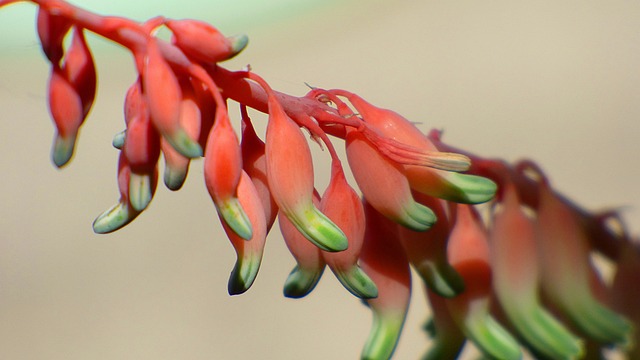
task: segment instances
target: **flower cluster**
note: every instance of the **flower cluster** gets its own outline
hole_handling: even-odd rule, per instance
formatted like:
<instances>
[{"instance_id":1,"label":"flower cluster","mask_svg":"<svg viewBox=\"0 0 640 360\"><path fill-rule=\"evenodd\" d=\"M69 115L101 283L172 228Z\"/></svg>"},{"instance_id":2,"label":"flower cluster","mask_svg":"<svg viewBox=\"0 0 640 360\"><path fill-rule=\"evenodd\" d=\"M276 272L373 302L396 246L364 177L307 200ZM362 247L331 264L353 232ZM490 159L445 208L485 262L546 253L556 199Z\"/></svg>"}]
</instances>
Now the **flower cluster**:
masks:
<instances>
[{"instance_id":1,"label":"flower cluster","mask_svg":"<svg viewBox=\"0 0 640 360\"><path fill-rule=\"evenodd\" d=\"M226 37L211 25L195 20L157 17L141 24L124 18L99 16L59 0L29 0L38 5L37 29L42 49L52 67L47 96L56 131L52 152L53 163L60 168L71 160L79 131L94 102L97 80L93 57L84 35L89 30L129 49L138 73L124 99L125 130L114 137L113 146L120 150L118 169L119 202L96 218L93 227L96 233L108 233L126 226L148 207L157 189L159 160L164 159L163 183L174 192L183 186L192 160L203 157L205 183L226 233L238 256L228 283L229 295L243 294L251 287L259 271L265 240L277 220L285 242L297 263L284 284L285 297L300 298L312 292L327 266L347 291L366 302L373 315L372 330L362 352L362 359L390 359L404 325L411 293L412 267L424 284L433 315L426 328L433 341L424 359L455 359L468 339L488 358L520 359L523 349L543 359L573 359L597 354L605 347L616 346L635 357L633 324L640 322L638 295L631 293L640 277L640 251L615 212L591 214L554 191L542 170L530 160L512 164L497 160L484 159L442 143L439 132L424 133L398 113L377 107L347 90L312 88L307 95L296 97L274 91L265 80L248 69L232 72L217 65L241 52L248 45L246 36ZM313 162L305 129L311 140L326 148L331 160L331 182L322 192L315 188ZM617 268L613 283L606 283L591 258L594 253L604 254ZM349 184L331 138L344 140L348 164L361 195ZM266 134L258 136L247 111L248 107L268 114ZM236 134L227 109L233 100L240 108L242 127L240 139ZM154 35L163 26L173 34L168 42ZM0 7L19 1L0 0ZM72 38L66 47L64 39L69 32Z\"/></svg>"}]
</instances>

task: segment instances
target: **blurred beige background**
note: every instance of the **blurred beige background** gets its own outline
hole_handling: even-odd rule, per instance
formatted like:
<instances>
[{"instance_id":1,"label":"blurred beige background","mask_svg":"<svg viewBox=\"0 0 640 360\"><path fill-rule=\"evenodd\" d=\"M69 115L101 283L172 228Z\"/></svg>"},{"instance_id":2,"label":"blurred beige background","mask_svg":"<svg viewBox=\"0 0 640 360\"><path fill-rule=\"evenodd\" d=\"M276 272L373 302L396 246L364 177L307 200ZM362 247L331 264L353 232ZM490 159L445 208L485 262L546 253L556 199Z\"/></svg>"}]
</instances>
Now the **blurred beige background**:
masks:
<instances>
[{"instance_id":1,"label":"blurred beige background","mask_svg":"<svg viewBox=\"0 0 640 360\"><path fill-rule=\"evenodd\" d=\"M370 313L327 272L317 289L304 300L284 299L280 291L293 262L276 230L270 235L262 269L252 289L242 296L228 297L225 285L236 256L222 232L202 180L201 162L194 163L186 187L176 194L160 187L149 209L130 226L114 234L98 236L90 230L93 219L118 199L115 177L117 151L110 146L113 134L122 129L122 96L134 77L129 54L92 36L100 79L97 102L84 128L73 163L60 172L48 160L53 128L46 109L45 87L48 69L34 38L33 6L21 4L0 11L0 140L0 359L357 359L370 327ZM119 1L111 11L141 19L159 14L209 20L227 33L246 32L250 38L250 48L226 66L235 70L248 63L277 89L302 96L307 90L303 81L319 87L350 89L379 105L395 109L423 127L445 129L446 141L485 156L497 156L512 160L527 156L539 161L557 187L590 209L623 205L631 230L640 233L638 184L640 145L640 2L625 1L591 2L577 1L297 1L257 8L248 1L230 1L175 7L179 2L137 2L146 6L130 10ZM421 288L417 285L407 324L395 358L416 359L426 350L426 336L419 330L427 315ZM108 4L77 0L91 9L109 12ZM319 169L326 166L326 153L317 152ZM326 185L327 173L319 171L318 187ZM11 40L13 35L26 39L22 44ZM26 20L14 21L26 12Z\"/></svg>"}]
</instances>

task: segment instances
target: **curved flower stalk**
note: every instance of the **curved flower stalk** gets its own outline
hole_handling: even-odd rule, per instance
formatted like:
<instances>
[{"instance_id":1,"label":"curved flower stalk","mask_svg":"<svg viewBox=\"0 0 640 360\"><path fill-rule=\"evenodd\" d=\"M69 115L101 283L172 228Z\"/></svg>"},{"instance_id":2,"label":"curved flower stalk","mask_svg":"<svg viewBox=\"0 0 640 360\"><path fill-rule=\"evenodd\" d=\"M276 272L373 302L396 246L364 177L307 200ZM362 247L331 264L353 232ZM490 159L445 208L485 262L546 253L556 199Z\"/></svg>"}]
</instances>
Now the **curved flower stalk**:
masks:
<instances>
[{"instance_id":1,"label":"curved flower stalk","mask_svg":"<svg viewBox=\"0 0 640 360\"><path fill-rule=\"evenodd\" d=\"M640 275L638 263L640 245L607 224L607 215L588 212L550 187L542 172L530 161L512 165L500 159L486 159L443 143L437 130L425 135L414 123L395 112L377 107L349 91L314 89L299 97L277 92L263 79L249 69L232 73L219 63L239 54L248 42L246 35L227 37L210 25L197 20L156 17L142 23L119 17L98 15L60 0L0 0L0 7L23 1L38 5L37 29L44 56L52 67L47 99L56 130L52 156L55 166L62 167L71 160L81 125L89 113L95 97L97 76L86 32L101 36L132 53L137 76L125 99L125 130L114 137L113 145L120 150L118 165L119 202L96 219L93 225L95 233L108 233L124 227L149 206L157 187L159 153L165 160L164 184L173 192L182 188L192 161L203 158L205 183L238 258L227 285L230 295L245 293L257 278L267 234L278 216L281 233L297 264L285 282L284 296L299 298L313 291L327 264L346 288L366 302L373 314L373 325L362 353L362 359L390 359L404 326L411 290L410 263L417 271L426 287L433 314L433 345L425 359L456 358L468 338L488 357L514 360L521 356L520 343L494 319L500 317L532 353L541 358L570 359L585 355L597 355L604 346L620 346L633 358L639 351L629 345L640 322L633 283ZM304 131L329 154L332 165L332 179L321 200L315 190L313 161ZM597 270L589 261L595 252L606 256L617 270L613 288L605 282L593 282ZM257 134L247 113L249 108L268 114L267 134ZM241 142L226 106L234 101L240 106L242 119ZM348 169L337 155L333 141L345 141ZM495 211L489 211L483 220L473 205L493 201ZM168 42L154 35L163 26L172 34ZM352 188L345 179L350 169L359 188ZM601 294L612 299L611 306L627 318L606 307ZM489 306L494 295L501 308ZM489 247L484 223L491 229ZM556 319L545 308L557 310Z\"/></svg>"}]
</instances>

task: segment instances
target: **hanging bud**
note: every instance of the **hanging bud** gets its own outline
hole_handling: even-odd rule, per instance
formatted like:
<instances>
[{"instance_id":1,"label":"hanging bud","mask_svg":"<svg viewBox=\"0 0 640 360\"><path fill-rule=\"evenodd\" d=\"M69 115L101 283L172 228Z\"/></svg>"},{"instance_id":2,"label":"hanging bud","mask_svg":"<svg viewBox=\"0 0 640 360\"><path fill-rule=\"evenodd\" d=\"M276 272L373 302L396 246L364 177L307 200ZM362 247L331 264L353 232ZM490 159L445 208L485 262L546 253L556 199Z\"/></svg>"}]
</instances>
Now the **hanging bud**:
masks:
<instances>
[{"instance_id":1,"label":"hanging bud","mask_svg":"<svg viewBox=\"0 0 640 360\"><path fill-rule=\"evenodd\" d=\"M55 165L61 167L68 163L72 156L74 151L75 144L79 129L83 119L83 110L81 97L73 86L65 76L61 68L53 65L49 85L49 92L48 97L49 109L57 130L52 151L52 158Z\"/></svg>"},{"instance_id":2,"label":"hanging bud","mask_svg":"<svg viewBox=\"0 0 640 360\"><path fill-rule=\"evenodd\" d=\"M278 207L272 195L268 185L267 172L267 166L264 142L258 137L251 122L248 117L243 119L242 139L241 144L243 168L250 177L256 188L262 202L267 220L267 229L271 229L278 212Z\"/></svg>"},{"instance_id":3,"label":"hanging bud","mask_svg":"<svg viewBox=\"0 0 640 360\"><path fill-rule=\"evenodd\" d=\"M360 198L348 184L341 168L336 162L332 168L332 174L330 183L322 198L320 206L321 211L345 233L350 246L346 250L339 252L323 252L323 258L327 264L345 288L355 296L366 299L378 297L378 291L375 284L360 267L357 262L361 251L364 239L365 221L364 211Z\"/></svg>"},{"instance_id":4,"label":"hanging bud","mask_svg":"<svg viewBox=\"0 0 640 360\"><path fill-rule=\"evenodd\" d=\"M576 327L590 338L604 344L630 345L632 326L627 319L613 311L597 300L592 292L590 284L590 245L581 224L572 209L555 195L550 186L545 181L540 185L539 196L538 214L535 225L535 235L541 267L542 290L552 303L560 308Z\"/></svg>"},{"instance_id":5,"label":"hanging bud","mask_svg":"<svg viewBox=\"0 0 640 360\"><path fill-rule=\"evenodd\" d=\"M87 116L94 102L96 91L97 78L95 66L93 58L81 28L74 27L71 44L65 55L62 67L66 77L80 96L83 108L83 120Z\"/></svg>"},{"instance_id":6,"label":"hanging bud","mask_svg":"<svg viewBox=\"0 0 640 360\"><path fill-rule=\"evenodd\" d=\"M436 216L430 209L418 203L413 199L408 182L399 165L380 154L369 140L359 131L349 128L345 141L348 161L355 179L367 202L386 217L410 229L417 231L424 231L430 228L436 221Z\"/></svg>"},{"instance_id":7,"label":"hanging bud","mask_svg":"<svg viewBox=\"0 0 640 360\"><path fill-rule=\"evenodd\" d=\"M63 46L63 42L66 35L70 29L72 24L69 20L61 16L53 14L47 9L39 6L37 16L37 31L43 51L49 60L54 65L59 65L64 53Z\"/></svg>"},{"instance_id":8,"label":"hanging bud","mask_svg":"<svg viewBox=\"0 0 640 360\"><path fill-rule=\"evenodd\" d=\"M186 131L180 125L180 109L182 95L178 79L160 52L156 40L153 38L148 41L143 73L143 93L148 104L151 120L158 131L171 145L175 149L183 155L190 158L202 156L202 149L196 141L190 138Z\"/></svg>"},{"instance_id":9,"label":"hanging bud","mask_svg":"<svg viewBox=\"0 0 640 360\"><path fill-rule=\"evenodd\" d=\"M542 306L539 293L539 262L536 256L536 241L534 235L533 221L526 216L520 204L515 187L512 183L508 182L503 188L501 208L494 216L490 234L491 258L491 265L493 272L493 286L496 296L509 320L533 353L540 358L559 359L570 359L581 358L584 350L580 340L576 337L560 322Z\"/></svg>"},{"instance_id":10,"label":"hanging bud","mask_svg":"<svg viewBox=\"0 0 640 360\"><path fill-rule=\"evenodd\" d=\"M292 255L296 261L296 265L286 280L283 292L286 297L293 298L300 298L306 296L315 288L325 269L325 263L320 249L309 241L286 216L281 213L278 217L279 227L286 245ZM313 200L316 205L319 205L319 201L316 195Z\"/></svg>"},{"instance_id":11,"label":"hanging bud","mask_svg":"<svg viewBox=\"0 0 640 360\"><path fill-rule=\"evenodd\" d=\"M345 234L321 212L313 204L312 197L314 186L314 177L311 153L305 138L297 124L288 116L274 98L269 98L269 118L266 135L266 149L267 171L269 187L281 213L285 215L303 235L321 249L327 251L341 251L347 249L348 243Z\"/></svg>"},{"instance_id":12,"label":"hanging bud","mask_svg":"<svg viewBox=\"0 0 640 360\"><path fill-rule=\"evenodd\" d=\"M364 244L362 250L360 259L361 267L377 285L378 291L378 297L365 300L372 312L373 320L371 329L361 355L361 359L387 359L391 358L400 337L408 309L411 292L411 274L408 260L397 238L396 225L388 220L367 203L364 203L364 212L367 219Z\"/></svg>"},{"instance_id":13,"label":"hanging bud","mask_svg":"<svg viewBox=\"0 0 640 360\"><path fill-rule=\"evenodd\" d=\"M173 42L177 46L188 56L198 61L212 64L232 58L244 49L248 43L248 38L245 34L233 37L226 37L220 33L217 29L210 25L200 21L189 19L183 19L181 20L168 20L164 23L173 33Z\"/></svg>"},{"instance_id":14,"label":"hanging bud","mask_svg":"<svg viewBox=\"0 0 640 360\"><path fill-rule=\"evenodd\" d=\"M225 109L219 109L207 143L204 164L205 183L217 210L228 226L232 229L242 238L247 240L252 238L252 228L249 220L237 197L237 189L242 170L242 160L239 142L230 122Z\"/></svg>"},{"instance_id":15,"label":"hanging bud","mask_svg":"<svg viewBox=\"0 0 640 360\"><path fill-rule=\"evenodd\" d=\"M140 213L132 207L129 201L129 187L131 170L123 153L120 153L118 165L118 186L120 193L120 198L118 203L104 212L93 221L93 231L100 234L106 234L118 230L133 221Z\"/></svg>"},{"instance_id":16,"label":"hanging bud","mask_svg":"<svg viewBox=\"0 0 640 360\"><path fill-rule=\"evenodd\" d=\"M445 204L443 200L430 197L416 192L414 196L417 201L433 210L439 220L427 231L417 232L403 227L399 227L399 237L412 265L431 290L441 296L449 298L460 294L464 289L464 283L461 277L449 263L447 259L447 246L451 225L445 209Z\"/></svg>"},{"instance_id":17,"label":"hanging bud","mask_svg":"<svg viewBox=\"0 0 640 360\"><path fill-rule=\"evenodd\" d=\"M237 254L237 259L228 283L228 291L230 295L237 295L246 292L252 285L258 273L262 258L267 232L265 214L257 191L248 175L243 170L238 186L237 192L240 205L245 209L253 230L251 239L246 240L237 235L226 223L222 218L223 227Z\"/></svg>"},{"instance_id":18,"label":"hanging bud","mask_svg":"<svg viewBox=\"0 0 640 360\"><path fill-rule=\"evenodd\" d=\"M492 288L492 273L489 261L489 251L486 232L479 216L471 206L461 204L456 206L455 223L451 233L448 248L448 257L449 261L462 277L465 284L465 291L456 297L446 300L449 309L455 321L465 334L487 358L512 359L521 359L522 355L518 343L489 313Z\"/></svg>"},{"instance_id":19,"label":"hanging bud","mask_svg":"<svg viewBox=\"0 0 640 360\"><path fill-rule=\"evenodd\" d=\"M430 290L428 286L425 286L429 303L432 313L432 317L426 329L428 331L432 341L428 351L422 358L423 360L457 359L462 350L466 340L464 334L454 320L447 306L446 299Z\"/></svg>"}]
</instances>

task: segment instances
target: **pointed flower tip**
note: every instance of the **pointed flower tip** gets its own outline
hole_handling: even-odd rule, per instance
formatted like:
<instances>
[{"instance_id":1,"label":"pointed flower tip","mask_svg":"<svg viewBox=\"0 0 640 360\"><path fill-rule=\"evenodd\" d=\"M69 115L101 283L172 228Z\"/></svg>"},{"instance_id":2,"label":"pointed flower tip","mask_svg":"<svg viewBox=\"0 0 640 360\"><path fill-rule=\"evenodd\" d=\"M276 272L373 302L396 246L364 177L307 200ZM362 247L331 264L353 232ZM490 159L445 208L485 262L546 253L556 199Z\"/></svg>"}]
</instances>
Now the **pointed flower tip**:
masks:
<instances>
[{"instance_id":1,"label":"pointed flower tip","mask_svg":"<svg viewBox=\"0 0 640 360\"><path fill-rule=\"evenodd\" d=\"M451 194L445 199L468 204L477 204L484 203L493 199L497 190L497 184L491 180L485 177L467 174L453 173L448 173L445 180L449 183Z\"/></svg>"},{"instance_id":2,"label":"pointed flower tip","mask_svg":"<svg viewBox=\"0 0 640 360\"><path fill-rule=\"evenodd\" d=\"M518 360L522 359L522 352L518 343L509 332L508 332L497 322L489 315L482 317L470 317L470 321L465 324L469 337L488 358L496 358L508 360Z\"/></svg>"},{"instance_id":3,"label":"pointed flower tip","mask_svg":"<svg viewBox=\"0 0 640 360\"><path fill-rule=\"evenodd\" d=\"M182 169L171 168L168 164L165 168L163 180L167 188L173 191L179 190L183 185L186 179L187 173Z\"/></svg>"},{"instance_id":4,"label":"pointed flower tip","mask_svg":"<svg viewBox=\"0 0 640 360\"><path fill-rule=\"evenodd\" d=\"M93 223L93 231L98 234L106 234L118 230L131 222L139 213L125 204L120 202L107 210L96 218Z\"/></svg>"},{"instance_id":5,"label":"pointed flower tip","mask_svg":"<svg viewBox=\"0 0 640 360\"><path fill-rule=\"evenodd\" d=\"M374 320L368 339L363 348L361 359L373 360L384 359L390 359L394 353L404 322L404 314L401 315L394 312L387 314L383 314L375 313Z\"/></svg>"},{"instance_id":6,"label":"pointed flower tip","mask_svg":"<svg viewBox=\"0 0 640 360\"><path fill-rule=\"evenodd\" d=\"M256 278L260 264L260 258L248 259L250 260L243 259L239 259L236 263L228 281L228 291L229 295L240 295L247 291L252 285Z\"/></svg>"},{"instance_id":7,"label":"pointed flower tip","mask_svg":"<svg viewBox=\"0 0 640 360\"><path fill-rule=\"evenodd\" d=\"M52 160L56 167L60 168L68 164L72 157L73 156L76 139L76 136L71 136L63 137L57 134L54 140L52 151Z\"/></svg>"},{"instance_id":8,"label":"pointed flower tip","mask_svg":"<svg viewBox=\"0 0 640 360\"><path fill-rule=\"evenodd\" d=\"M301 298L307 296L316 286L322 274L322 270L318 271L312 271L304 269L298 266L296 266L289 275L285 283L283 291L285 297L292 298Z\"/></svg>"},{"instance_id":9,"label":"pointed flower tip","mask_svg":"<svg viewBox=\"0 0 640 360\"><path fill-rule=\"evenodd\" d=\"M231 57L235 56L245 49L248 44L249 40L248 36L245 34L241 34L237 35L231 36L227 38L229 41L231 45L232 53Z\"/></svg>"},{"instance_id":10,"label":"pointed flower tip","mask_svg":"<svg viewBox=\"0 0 640 360\"><path fill-rule=\"evenodd\" d=\"M358 266L354 265L353 267L344 271L335 271L336 276L346 289L355 296L364 299L370 299L378 297L378 289L376 285L370 277Z\"/></svg>"},{"instance_id":11,"label":"pointed flower tip","mask_svg":"<svg viewBox=\"0 0 640 360\"><path fill-rule=\"evenodd\" d=\"M172 134L166 137L167 141L169 142L174 149L184 156L190 158L194 158L201 157L203 153L202 147L195 141L189 137L185 130L181 129Z\"/></svg>"},{"instance_id":12,"label":"pointed flower tip","mask_svg":"<svg viewBox=\"0 0 640 360\"><path fill-rule=\"evenodd\" d=\"M452 266L445 262L438 264L430 261L430 262L419 265L418 271L424 279L430 289L437 294L445 298L452 298L460 294L464 291L465 287L463 278L460 275Z\"/></svg>"},{"instance_id":13,"label":"pointed flower tip","mask_svg":"<svg viewBox=\"0 0 640 360\"><path fill-rule=\"evenodd\" d=\"M395 221L411 230L420 232L425 231L432 227L437 221L437 217L433 211L429 208L421 204L414 202L410 207L410 208L406 210L404 218L400 219L396 219Z\"/></svg>"},{"instance_id":14,"label":"pointed flower tip","mask_svg":"<svg viewBox=\"0 0 640 360\"><path fill-rule=\"evenodd\" d=\"M238 198L231 198L220 203L218 210L226 224L242 239L249 240L253 237L253 231L251 223Z\"/></svg>"},{"instance_id":15,"label":"pointed flower tip","mask_svg":"<svg viewBox=\"0 0 640 360\"><path fill-rule=\"evenodd\" d=\"M304 214L303 219L295 218L291 219L294 224L303 235L314 244L321 249L325 251L334 252L346 250L348 246L348 242L346 236L339 227L335 224L314 206Z\"/></svg>"},{"instance_id":16,"label":"pointed flower tip","mask_svg":"<svg viewBox=\"0 0 640 360\"><path fill-rule=\"evenodd\" d=\"M144 211L153 198L152 180L152 176L148 174L138 174L132 172L130 176L129 185L129 200L133 208L137 211Z\"/></svg>"}]
</instances>

